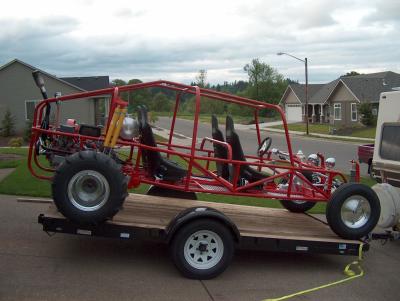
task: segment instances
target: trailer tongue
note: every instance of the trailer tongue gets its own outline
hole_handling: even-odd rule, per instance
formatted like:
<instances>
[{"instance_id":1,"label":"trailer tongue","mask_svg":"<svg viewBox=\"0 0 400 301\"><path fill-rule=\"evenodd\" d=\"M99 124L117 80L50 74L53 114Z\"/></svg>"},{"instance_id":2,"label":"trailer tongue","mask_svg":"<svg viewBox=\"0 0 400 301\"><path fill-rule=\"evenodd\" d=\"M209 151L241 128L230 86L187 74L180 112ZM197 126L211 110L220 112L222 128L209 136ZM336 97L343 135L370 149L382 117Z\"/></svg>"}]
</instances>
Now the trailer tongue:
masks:
<instances>
[{"instance_id":1,"label":"trailer tongue","mask_svg":"<svg viewBox=\"0 0 400 301\"><path fill-rule=\"evenodd\" d=\"M96 226L80 225L70 221L61 215L52 204L47 212L39 216L39 221L43 226L43 230L47 232L53 232L124 239L146 239L164 242L169 244L173 260L178 269L188 278L205 279L215 277L227 268L233 256L235 247L281 252L314 253L358 256L361 244L366 252L369 248L369 244L356 240L346 240L339 237L333 232L327 224L310 215L293 213L280 209L266 208L159 197L144 195L130 194L125 201L123 209L111 220Z\"/></svg>"}]
</instances>

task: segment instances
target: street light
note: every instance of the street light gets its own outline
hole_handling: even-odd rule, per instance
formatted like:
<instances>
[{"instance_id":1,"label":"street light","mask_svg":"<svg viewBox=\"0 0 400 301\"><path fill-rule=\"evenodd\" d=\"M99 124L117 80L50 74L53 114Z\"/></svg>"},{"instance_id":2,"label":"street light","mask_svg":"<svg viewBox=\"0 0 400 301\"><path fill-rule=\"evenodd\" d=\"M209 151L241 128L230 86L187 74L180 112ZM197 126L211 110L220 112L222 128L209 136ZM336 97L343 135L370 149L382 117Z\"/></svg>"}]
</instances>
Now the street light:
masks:
<instances>
[{"instance_id":1,"label":"street light","mask_svg":"<svg viewBox=\"0 0 400 301\"><path fill-rule=\"evenodd\" d=\"M308 110L308 61L306 57L304 60L290 54L283 52L278 52L277 55L286 55L291 57L304 63L305 65L305 107L306 125L306 135L309 135L309 129Z\"/></svg>"}]
</instances>

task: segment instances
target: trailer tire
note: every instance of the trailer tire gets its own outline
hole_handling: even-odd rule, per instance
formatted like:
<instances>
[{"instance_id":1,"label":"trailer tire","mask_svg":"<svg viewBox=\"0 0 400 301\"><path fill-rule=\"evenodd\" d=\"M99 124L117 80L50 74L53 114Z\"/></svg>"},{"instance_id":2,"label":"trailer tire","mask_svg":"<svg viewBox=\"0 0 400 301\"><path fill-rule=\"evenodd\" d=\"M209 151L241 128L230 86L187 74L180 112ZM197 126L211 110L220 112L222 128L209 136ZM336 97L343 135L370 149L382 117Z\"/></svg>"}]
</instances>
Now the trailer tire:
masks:
<instances>
[{"instance_id":1,"label":"trailer tire","mask_svg":"<svg viewBox=\"0 0 400 301\"><path fill-rule=\"evenodd\" d=\"M299 200L280 200L281 205L286 209L291 212L298 213L303 213L309 210L315 206L316 202L305 201ZM313 182L312 172L302 172L303 175L311 182ZM287 179L283 179L280 183L287 183Z\"/></svg>"},{"instance_id":2,"label":"trailer tire","mask_svg":"<svg viewBox=\"0 0 400 301\"><path fill-rule=\"evenodd\" d=\"M186 277L193 279L210 279L216 277L225 270L233 259L235 245L231 231L226 226L219 222L208 218L201 218L183 225L174 236L170 245L170 252L174 263L180 272Z\"/></svg>"},{"instance_id":3,"label":"trailer tire","mask_svg":"<svg viewBox=\"0 0 400 301\"><path fill-rule=\"evenodd\" d=\"M102 153L94 151L82 151L73 154L65 159L65 161L57 168L52 185L52 193L55 204L60 212L70 220L79 224L88 225L95 225L104 221L114 216L120 209L127 194L127 187L128 179L122 172L120 166L112 159L108 156Z\"/></svg>"},{"instance_id":4,"label":"trailer tire","mask_svg":"<svg viewBox=\"0 0 400 301\"><path fill-rule=\"evenodd\" d=\"M380 203L377 194L369 187L363 184L355 183L345 183L338 187L332 195L327 205L326 212L326 217L329 225L333 231L341 237L347 239L359 239L366 236L374 229L378 222L380 215Z\"/></svg>"}]
</instances>

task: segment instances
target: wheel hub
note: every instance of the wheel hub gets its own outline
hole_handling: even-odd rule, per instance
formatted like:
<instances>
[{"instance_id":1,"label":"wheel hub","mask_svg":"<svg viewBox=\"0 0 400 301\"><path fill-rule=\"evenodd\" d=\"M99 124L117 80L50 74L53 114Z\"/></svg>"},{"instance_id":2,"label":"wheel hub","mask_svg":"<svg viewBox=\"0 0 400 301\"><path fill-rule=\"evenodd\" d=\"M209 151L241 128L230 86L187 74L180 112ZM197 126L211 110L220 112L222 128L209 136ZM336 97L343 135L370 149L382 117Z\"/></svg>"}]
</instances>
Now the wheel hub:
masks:
<instances>
[{"instance_id":1,"label":"wheel hub","mask_svg":"<svg viewBox=\"0 0 400 301\"><path fill-rule=\"evenodd\" d=\"M342 220L347 227L354 229L360 228L364 226L369 220L371 216L371 208L369 203L367 199L360 195L356 195L350 197L345 200L342 206L341 211L341 216Z\"/></svg>"},{"instance_id":2,"label":"wheel hub","mask_svg":"<svg viewBox=\"0 0 400 301\"><path fill-rule=\"evenodd\" d=\"M199 243L197 248L196 248L200 253L207 252L208 252L208 243L203 241L204 242L201 242Z\"/></svg>"},{"instance_id":3,"label":"wheel hub","mask_svg":"<svg viewBox=\"0 0 400 301\"><path fill-rule=\"evenodd\" d=\"M214 232L206 230L201 230L192 234L186 241L184 247L184 255L185 259L189 265L197 269L209 269L218 264L222 257L224 252L224 248L222 240L219 235Z\"/></svg>"},{"instance_id":4,"label":"wheel hub","mask_svg":"<svg viewBox=\"0 0 400 301\"><path fill-rule=\"evenodd\" d=\"M74 175L71 179L68 184L68 196L73 206L83 211L94 211L99 209L104 206L108 199L110 194L110 188L107 179L100 173L96 171L92 170L82 170Z\"/></svg>"}]
</instances>

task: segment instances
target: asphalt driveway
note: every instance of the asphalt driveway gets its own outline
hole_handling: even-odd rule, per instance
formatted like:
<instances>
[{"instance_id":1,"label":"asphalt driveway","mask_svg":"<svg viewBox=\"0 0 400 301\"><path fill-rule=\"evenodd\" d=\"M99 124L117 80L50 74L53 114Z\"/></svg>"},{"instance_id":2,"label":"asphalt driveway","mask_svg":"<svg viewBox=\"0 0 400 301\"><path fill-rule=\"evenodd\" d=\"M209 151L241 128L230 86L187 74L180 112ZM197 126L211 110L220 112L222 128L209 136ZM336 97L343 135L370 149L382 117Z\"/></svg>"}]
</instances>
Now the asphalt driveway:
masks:
<instances>
[{"instance_id":1,"label":"asphalt driveway","mask_svg":"<svg viewBox=\"0 0 400 301\"><path fill-rule=\"evenodd\" d=\"M343 278L342 268L354 258L331 255L314 255L245 251L238 251L230 268L218 278L207 281L187 280L179 274L169 259L167 247L161 244L58 234L50 238L37 223L37 215L45 211L47 204L16 203L16 197L8 196L0 196L0 300L75 300L260 300L281 296ZM295 300L398 300L400 292L400 242L394 242L381 246L379 242L374 242L363 264L366 275L351 282L292 299Z\"/></svg>"}]
</instances>

